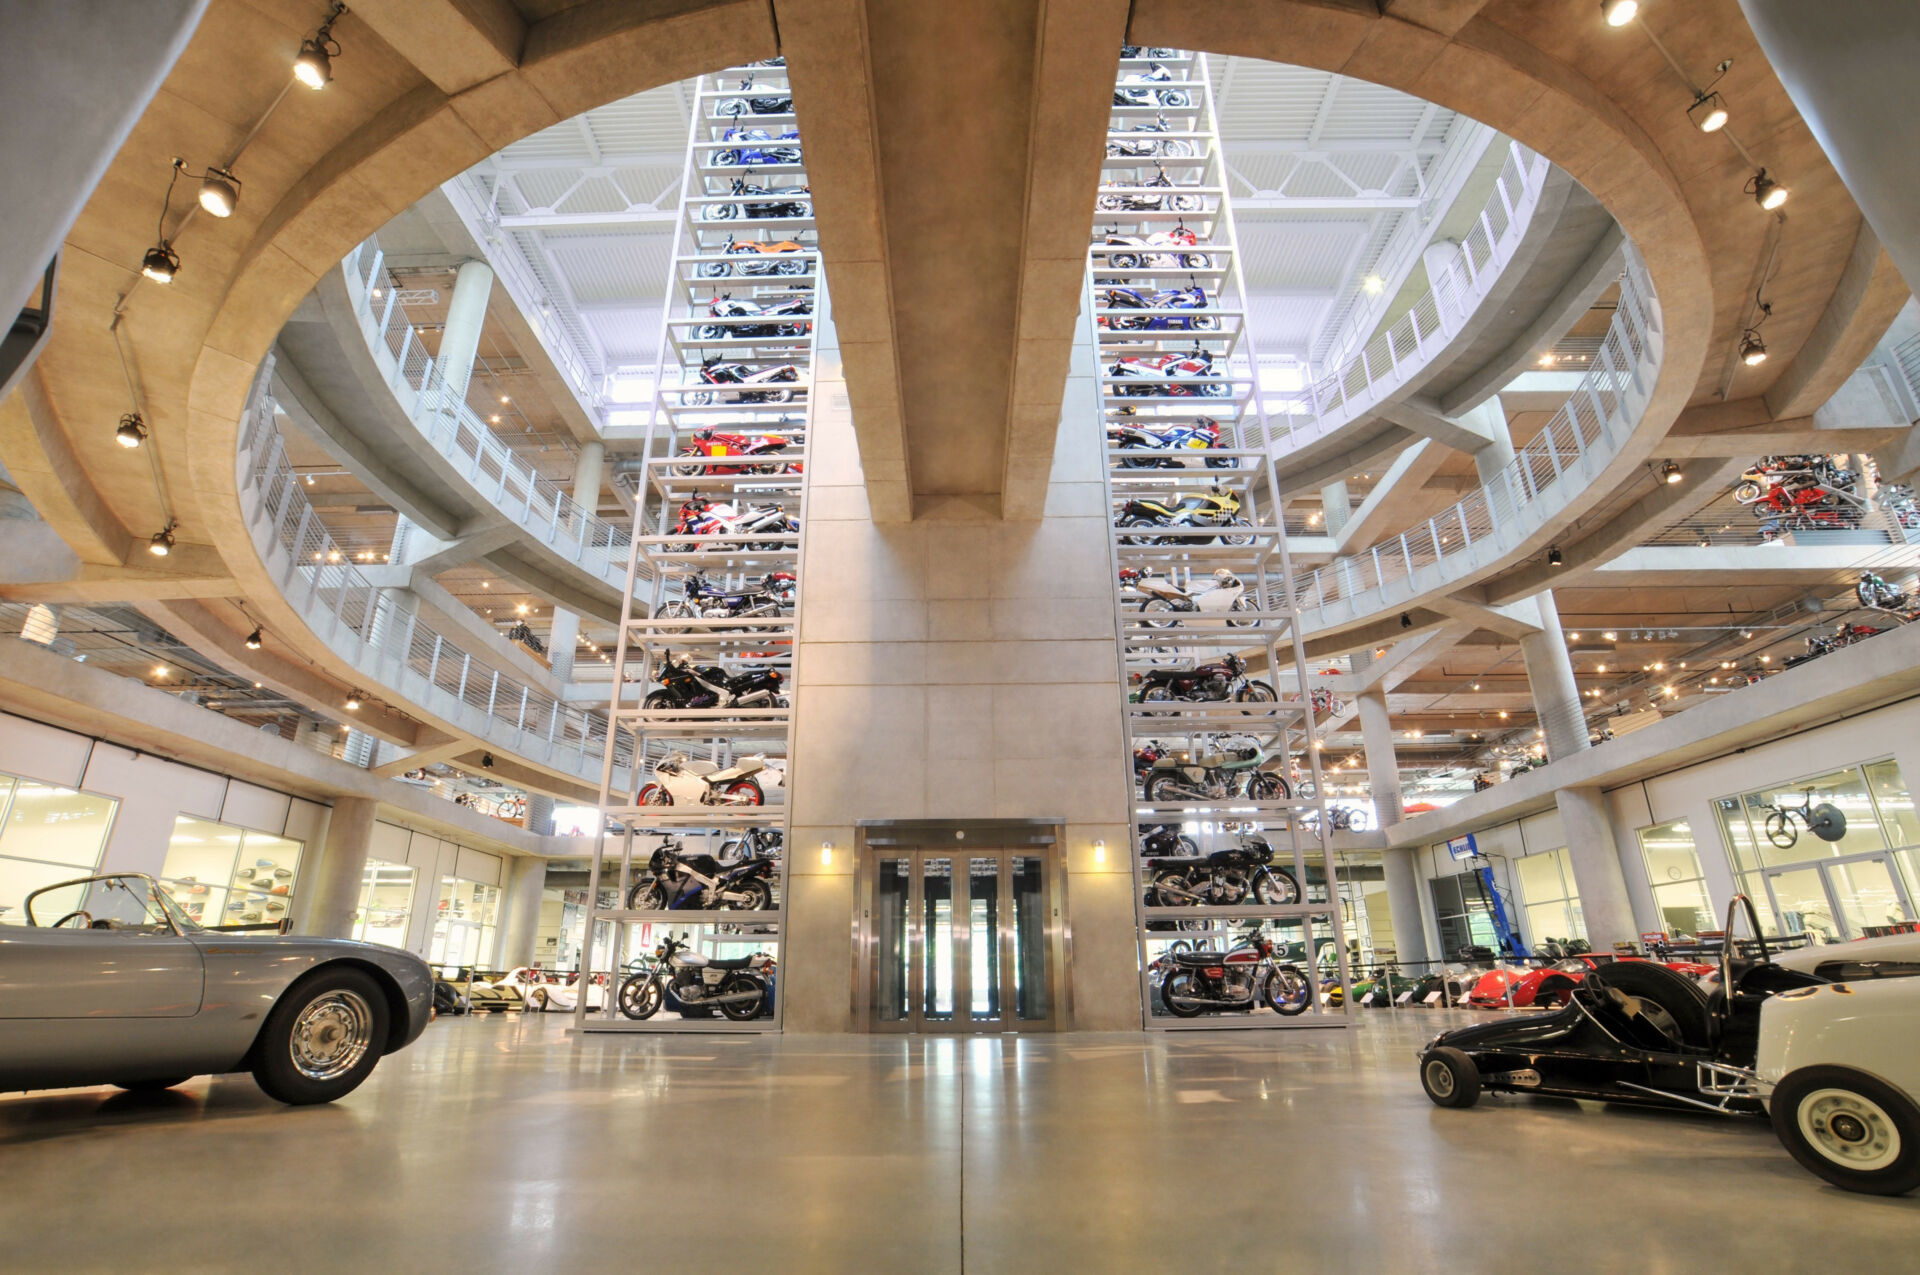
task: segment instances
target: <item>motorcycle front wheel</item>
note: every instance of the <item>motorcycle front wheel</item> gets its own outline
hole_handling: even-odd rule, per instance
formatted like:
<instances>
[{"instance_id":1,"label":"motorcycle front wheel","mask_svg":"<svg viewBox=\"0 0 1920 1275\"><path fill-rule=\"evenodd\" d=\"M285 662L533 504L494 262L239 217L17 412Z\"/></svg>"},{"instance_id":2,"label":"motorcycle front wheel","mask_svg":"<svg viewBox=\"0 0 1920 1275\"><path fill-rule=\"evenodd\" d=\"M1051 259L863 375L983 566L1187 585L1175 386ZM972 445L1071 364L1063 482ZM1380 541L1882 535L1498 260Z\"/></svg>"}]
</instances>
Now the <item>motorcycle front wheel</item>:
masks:
<instances>
[{"instance_id":1,"label":"motorcycle front wheel","mask_svg":"<svg viewBox=\"0 0 1920 1275\"><path fill-rule=\"evenodd\" d=\"M1129 515L1121 518L1117 525L1123 532L1119 538L1121 544L1135 546L1147 543L1154 537L1124 534L1130 529L1158 526L1154 520L1142 515Z\"/></svg>"},{"instance_id":2,"label":"motorcycle front wheel","mask_svg":"<svg viewBox=\"0 0 1920 1275\"><path fill-rule=\"evenodd\" d=\"M1267 1005L1282 1016L1295 1016L1305 1011L1311 1003L1313 994L1312 985L1295 965L1279 966L1269 975L1264 992Z\"/></svg>"},{"instance_id":3,"label":"motorcycle front wheel","mask_svg":"<svg viewBox=\"0 0 1920 1275\"><path fill-rule=\"evenodd\" d=\"M639 804L645 806L670 806L674 804L672 797L665 787L657 784L650 784L643 788L639 796Z\"/></svg>"},{"instance_id":4,"label":"motorcycle front wheel","mask_svg":"<svg viewBox=\"0 0 1920 1275\"><path fill-rule=\"evenodd\" d=\"M1254 883L1254 896L1259 903L1270 906L1284 906L1298 904L1303 897L1298 884L1290 871L1270 868L1257 877Z\"/></svg>"},{"instance_id":5,"label":"motorcycle front wheel","mask_svg":"<svg viewBox=\"0 0 1920 1275\"><path fill-rule=\"evenodd\" d=\"M693 609L683 602L676 602L664 605L658 614L660 619L689 619L698 618ZM663 626L660 631L664 633L682 633L687 631L683 628L667 628Z\"/></svg>"},{"instance_id":6,"label":"motorcycle front wheel","mask_svg":"<svg viewBox=\"0 0 1920 1275\"><path fill-rule=\"evenodd\" d=\"M1155 597L1143 601L1139 609L1144 616L1149 614L1158 615L1169 614L1180 609L1167 599ZM1141 622L1144 626L1158 629L1171 627L1176 621L1166 618L1148 620L1143 618Z\"/></svg>"},{"instance_id":7,"label":"motorcycle front wheel","mask_svg":"<svg viewBox=\"0 0 1920 1275\"><path fill-rule=\"evenodd\" d=\"M1164 978L1161 985L1161 995L1162 1003L1170 1014L1176 1017L1191 1019L1201 1016L1205 1011L1204 1005L1177 1005L1173 997L1193 998L1194 976L1189 971L1176 969Z\"/></svg>"},{"instance_id":8,"label":"motorcycle front wheel","mask_svg":"<svg viewBox=\"0 0 1920 1275\"><path fill-rule=\"evenodd\" d=\"M734 1021L749 1021L758 1016L766 996L766 989L764 984L740 974L735 974L722 985L720 991L723 996L755 991L759 992L758 996L749 1000L723 1002L719 1007L727 1018Z\"/></svg>"},{"instance_id":9,"label":"motorcycle front wheel","mask_svg":"<svg viewBox=\"0 0 1920 1275\"><path fill-rule=\"evenodd\" d=\"M1249 681L1235 696L1236 701L1244 703L1268 703L1275 702L1277 697L1273 688L1262 682Z\"/></svg>"},{"instance_id":10,"label":"motorcycle front wheel","mask_svg":"<svg viewBox=\"0 0 1920 1275\"><path fill-rule=\"evenodd\" d=\"M1289 796L1288 786L1284 778L1270 773L1258 772L1249 778L1247 788L1247 796L1253 800L1287 800Z\"/></svg>"},{"instance_id":11,"label":"motorcycle front wheel","mask_svg":"<svg viewBox=\"0 0 1920 1275\"><path fill-rule=\"evenodd\" d=\"M659 882L652 878L647 878L630 885L626 900L626 907L631 910L664 910L666 905L665 893Z\"/></svg>"},{"instance_id":12,"label":"motorcycle front wheel","mask_svg":"<svg viewBox=\"0 0 1920 1275\"><path fill-rule=\"evenodd\" d=\"M712 262L699 264L696 273L701 278L721 278L730 276L732 269L731 264L726 262Z\"/></svg>"},{"instance_id":13,"label":"motorcycle front wheel","mask_svg":"<svg viewBox=\"0 0 1920 1275\"><path fill-rule=\"evenodd\" d=\"M661 986L657 978L651 974L637 974L628 978L620 987L617 999L618 1007L624 1016L635 1021L649 1019L660 1009L664 998Z\"/></svg>"}]
</instances>

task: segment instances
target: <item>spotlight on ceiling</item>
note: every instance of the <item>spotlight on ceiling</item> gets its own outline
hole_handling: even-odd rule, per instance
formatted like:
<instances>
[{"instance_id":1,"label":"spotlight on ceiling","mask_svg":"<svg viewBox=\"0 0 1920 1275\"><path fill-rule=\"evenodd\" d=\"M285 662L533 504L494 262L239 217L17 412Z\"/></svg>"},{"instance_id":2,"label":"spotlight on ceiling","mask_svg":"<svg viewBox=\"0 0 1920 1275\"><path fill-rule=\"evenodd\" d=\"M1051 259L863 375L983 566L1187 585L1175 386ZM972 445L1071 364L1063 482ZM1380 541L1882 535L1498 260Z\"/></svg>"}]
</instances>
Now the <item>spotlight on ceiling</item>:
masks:
<instances>
[{"instance_id":1,"label":"spotlight on ceiling","mask_svg":"<svg viewBox=\"0 0 1920 1275\"><path fill-rule=\"evenodd\" d=\"M164 557L169 555L175 543L174 527L178 524L170 519L164 528L151 537L149 544L149 551L155 556Z\"/></svg>"},{"instance_id":2,"label":"spotlight on ceiling","mask_svg":"<svg viewBox=\"0 0 1920 1275\"><path fill-rule=\"evenodd\" d=\"M331 81L331 59L341 53L340 45L330 37L332 25L345 10L346 6L336 0L326 19L310 38L303 42L293 64L293 75L305 86L316 91L323 89Z\"/></svg>"},{"instance_id":3,"label":"spotlight on ceiling","mask_svg":"<svg viewBox=\"0 0 1920 1275\"><path fill-rule=\"evenodd\" d=\"M489 752L483 752L481 763L482 767L488 769L492 769L495 764L494 756Z\"/></svg>"},{"instance_id":4,"label":"spotlight on ceiling","mask_svg":"<svg viewBox=\"0 0 1920 1275\"><path fill-rule=\"evenodd\" d=\"M169 242L163 239L147 251L143 259L142 276L159 284L170 284L180 267L180 257L172 248Z\"/></svg>"},{"instance_id":5,"label":"spotlight on ceiling","mask_svg":"<svg viewBox=\"0 0 1920 1275\"><path fill-rule=\"evenodd\" d=\"M349 692L344 705L350 711L358 711L362 704L362 693L356 689Z\"/></svg>"},{"instance_id":6,"label":"spotlight on ceiling","mask_svg":"<svg viewBox=\"0 0 1920 1275\"><path fill-rule=\"evenodd\" d=\"M1601 9L1604 19L1609 26L1620 27L1634 20L1638 10L1638 0L1602 0Z\"/></svg>"},{"instance_id":7,"label":"spotlight on ceiling","mask_svg":"<svg viewBox=\"0 0 1920 1275\"><path fill-rule=\"evenodd\" d=\"M1720 94L1716 92L1706 93L1702 92L1687 111L1690 120L1702 133L1713 133L1724 127L1728 120L1728 113Z\"/></svg>"},{"instance_id":8,"label":"spotlight on ceiling","mask_svg":"<svg viewBox=\"0 0 1920 1275\"><path fill-rule=\"evenodd\" d=\"M138 449L150 434L141 415L137 411L122 415L115 433L116 440L120 446L130 449Z\"/></svg>"},{"instance_id":9,"label":"spotlight on ceiling","mask_svg":"<svg viewBox=\"0 0 1920 1275\"><path fill-rule=\"evenodd\" d=\"M257 627L245 638L245 647L250 650L258 650L262 648L263 638L262 631Z\"/></svg>"},{"instance_id":10,"label":"spotlight on ceiling","mask_svg":"<svg viewBox=\"0 0 1920 1275\"><path fill-rule=\"evenodd\" d=\"M1547 555L1547 562L1550 567L1558 568L1564 564L1564 556L1557 546L1550 546Z\"/></svg>"},{"instance_id":11,"label":"spotlight on ceiling","mask_svg":"<svg viewBox=\"0 0 1920 1275\"><path fill-rule=\"evenodd\" d=\"M1409 629L1413 626L1413 622L1409 613L1403 612L1400 617L1400 627L1403 629Z\"/></svg>"},{"instance_id":12,"label":"spotlight on ceiling","mask_svg":"<svg viewBox=\"0 0 1920 1275\"><path fill-rule=\"evenodd\" d=\"M1744 193L1750 194L1763 210L1771 211L1779 208L1787 201L1789 193L1787 188L1768 176L1766 169L1761 167L1743 188Z\"/></svg>"},{"instance_id":13,"label":"spotlight on ceiling","mask_svg":"<svg viewBox=\"0 0 1920 1275\"><path fill-rule=\"evenodd\" d=\"M1660 474L1663 481L1669 485L1676 485L1682 482L1684 476L1680 466L1672 460L1667 460L1660 466Z\"/></svg>"},{"instance_id":14,"label":"spotlight on ceiling","mask_svg":"<svg viewBox=\"0 0 1920 1275\"><path fill-rule=\"evenodd\" d=\"M237 206L241 183L229 170L211 167L203 178L198 197L201 207L215 217L224 218L231 216Z\"/></svg>"},{"instance_id":15,"label":"spotlight on ceiling","mask_svg":"<svg viewBox=\"0 0 1920 1275\"><path fill-rule=\"evenodd\" d=\"M1757 366L1765 361L1768 355L1767 347L1758 332L1749 328L1743 334L1739 348L1739 355L1743 363L1748 366Z\"/></svg>"},{"instance_id":16,"label":"spotlight on ceiling","mask_svg":"<svg viewBox=\"0 0 1920 1275\"><path fill-rule=\"evenodd\" d=\"M1384 279L1379 275L1370 273L1362 279L1361 284L1362 290L1369 295L1380 295L1384 289Z\"/></svg>"}]
</instances>

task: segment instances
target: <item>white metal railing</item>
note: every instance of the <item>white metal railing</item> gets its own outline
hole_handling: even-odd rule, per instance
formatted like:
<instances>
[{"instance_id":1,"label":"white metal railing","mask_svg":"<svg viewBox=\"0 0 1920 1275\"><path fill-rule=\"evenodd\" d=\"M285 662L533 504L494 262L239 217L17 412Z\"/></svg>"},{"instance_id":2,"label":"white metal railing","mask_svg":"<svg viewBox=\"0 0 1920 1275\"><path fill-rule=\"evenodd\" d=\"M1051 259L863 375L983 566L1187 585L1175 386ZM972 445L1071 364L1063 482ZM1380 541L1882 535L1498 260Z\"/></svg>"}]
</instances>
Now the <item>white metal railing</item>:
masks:
<instances>
[{"instance_id":1,"label":"white metal railing","mask_svg":"<svg viewBox=\"0 0 1920 1275\"><path fill-rule=\"evenodd\" d=\"M1461 244L1461 252L1404 315L1380 331L1335 369L1309 382L1298 395L1305 411L1269 411L1270 447L1278 453L1292 450L1330 433L1382 401L1454 340L1497 281L1530 223L1551 163L1514 141L1488 200Z\"/></svg>"},{"instance_id":2,"label":"white metal railing","mask_svg":"<svg viewBox=\"0 0 1920 1275\"><path fill-rule=\"evenodd\" d=\"M376 239L370 238L351 251L341 264L349 299L376 356L383 352L392 359L397 401L424 438L465 476L476 492L556 554L616 587L624 582L630 544L628 528L598 517L555 481L540 474L497 435L447 382L442 366L429 355L396 299L396 288L378 288L384 259Z\"/></svg>"},{"instance_id":3,"label":"white metal railing","mask_svg":"<svg viewBox=\"0 0 1920 1275\"><path fill-rule=\"evenodd\" d=\"M262 377L244 419L238 461L239 485L255 545L286 598L312 630L375 685L472 734L488 746L597 783L607 740L607 714L574 708L503 670L470 635L442 633L407 603L404 591L378 585L354 565L318 518L288 460ZM615 757L631 758L631 740L616 732Z\"/></svg>"},{"instance_id":4,"label":"white metal railing","mask_svg":"<svg viewBox=\"0 0 1920 1275\"><path fill-rule=\"evenodd\" d=\"M1575 391L1534 439L1491 479L1445 511L1368 550L1338 557L1301 579L1296 597L1304 627L1324 626L1353 618L1364 611L1395 607L1455 576L1453 565L1472 569L1512 552L1574 493L1592 482L1632 432L1649 393L1658 362L1659 320L1647 299L1650 291L1637 257L1630 253L1614 318L1598 354Z\"/></svg>"}]
</instances>

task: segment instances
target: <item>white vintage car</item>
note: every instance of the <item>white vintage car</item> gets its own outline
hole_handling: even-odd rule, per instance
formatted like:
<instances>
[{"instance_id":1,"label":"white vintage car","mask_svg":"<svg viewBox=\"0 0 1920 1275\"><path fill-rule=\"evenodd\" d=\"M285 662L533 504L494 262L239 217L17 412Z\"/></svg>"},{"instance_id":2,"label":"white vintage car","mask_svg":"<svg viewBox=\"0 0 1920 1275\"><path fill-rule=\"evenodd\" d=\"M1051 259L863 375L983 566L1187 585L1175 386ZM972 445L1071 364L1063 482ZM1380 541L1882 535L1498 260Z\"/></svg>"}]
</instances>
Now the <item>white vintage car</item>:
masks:
<instances>
[{"instance_id":1,"label":"white vintage car","mask_svg":"<svg viewBox=\"0 0 1920 1275\"><path fill-rule=\"evenodd\" d=\"M521 966L506 974L496 986L517 988L526 1008L534 1012L553 1010L572 1012L578 1005L579 983L558 981L558 976ZM597 1010L605 1007L605 989L598 981L588 984L588 1009Z\"/></svg>"}]
</instances>

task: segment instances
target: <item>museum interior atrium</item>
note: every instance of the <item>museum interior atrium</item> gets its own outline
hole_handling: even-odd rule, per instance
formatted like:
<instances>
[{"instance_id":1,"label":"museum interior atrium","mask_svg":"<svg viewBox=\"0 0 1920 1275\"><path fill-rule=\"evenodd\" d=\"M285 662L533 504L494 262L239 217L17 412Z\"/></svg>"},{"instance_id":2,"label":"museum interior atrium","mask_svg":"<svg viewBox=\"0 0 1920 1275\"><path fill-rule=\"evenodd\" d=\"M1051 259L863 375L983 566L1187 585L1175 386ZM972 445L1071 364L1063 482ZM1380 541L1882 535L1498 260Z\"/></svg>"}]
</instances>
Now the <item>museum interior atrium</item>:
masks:
<instances>
[{"instance_id":1,"label":"museum interior atrium","mask_svg":"<svg viewBox=\"0 0 1920 1275\"><path fill-rule=\"evenodd\" d=\"M217 1271L263 1260L229 1197L311 1200L332 1215L287 1264L663 1262L916 1270L1626 1266L1901 1262L1920 1171L1920 813L1920 496L1919 9L1890 0L1008 0L935 6L872 0L26 0L5 17L9 330L0 357L0 1128L24 1187L0 1207L14 1270L94 1269L160 1250ZM1559 1168L1639 1199L1630 1236L1605 1211L1494 1211L1486 1188ZM1208 1237L1186 1237L1165 1206L1188 1161L1209 1165ZM624 1224L635 1188L674 1206L662 1229ZM78 1202L103 1188L129 1207L107 1222ZM1711 1222L1671 1182L1713 1183Z\"/></svg>"}]
</instances>

